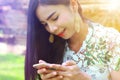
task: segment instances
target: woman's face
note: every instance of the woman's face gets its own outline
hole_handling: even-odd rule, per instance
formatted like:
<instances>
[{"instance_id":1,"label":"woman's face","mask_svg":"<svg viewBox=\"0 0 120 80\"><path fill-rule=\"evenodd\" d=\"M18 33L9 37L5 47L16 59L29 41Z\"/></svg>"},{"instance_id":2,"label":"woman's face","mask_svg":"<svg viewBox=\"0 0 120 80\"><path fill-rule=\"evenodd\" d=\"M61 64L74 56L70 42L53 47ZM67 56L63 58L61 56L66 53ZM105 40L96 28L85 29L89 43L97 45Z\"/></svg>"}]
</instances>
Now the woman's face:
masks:
<instances>
[{"instance_id":1,"label":"woman's face","mask_svg":"<svg viewBox=\"0 0 120 80\"><path fill-rule=\"evenodd\" d=\"M74 25L74 16L72 10L70 9L71 8L63 5L46 5L42 6L44 5L41 6L39 5L36 11L36 14L41 23L43 24L45 28L48 32L63 38L64 39L68 39L72 37L75 32Z\"/></svg>"}]
</instances>

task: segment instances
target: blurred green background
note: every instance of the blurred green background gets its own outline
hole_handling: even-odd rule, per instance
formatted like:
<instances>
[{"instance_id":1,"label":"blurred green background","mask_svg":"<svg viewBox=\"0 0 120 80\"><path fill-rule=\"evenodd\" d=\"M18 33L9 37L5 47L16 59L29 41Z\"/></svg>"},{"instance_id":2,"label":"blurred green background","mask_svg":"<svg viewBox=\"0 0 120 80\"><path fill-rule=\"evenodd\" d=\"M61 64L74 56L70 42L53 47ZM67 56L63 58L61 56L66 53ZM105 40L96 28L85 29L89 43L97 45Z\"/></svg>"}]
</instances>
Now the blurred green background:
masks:
<instances>
[{"instance_id":1,"label":"blurred green background","mask_svg":"<svg viewBox=\"0 0 120 80\"><path fill-rule=\"evenodd\" d=\"M0 54L0 80L24 80L24 76L23 78L24 74L24 56L20 55L18 55L11 53L6 54L2 55L4 54Z\"/></svg>"}]
</instances>

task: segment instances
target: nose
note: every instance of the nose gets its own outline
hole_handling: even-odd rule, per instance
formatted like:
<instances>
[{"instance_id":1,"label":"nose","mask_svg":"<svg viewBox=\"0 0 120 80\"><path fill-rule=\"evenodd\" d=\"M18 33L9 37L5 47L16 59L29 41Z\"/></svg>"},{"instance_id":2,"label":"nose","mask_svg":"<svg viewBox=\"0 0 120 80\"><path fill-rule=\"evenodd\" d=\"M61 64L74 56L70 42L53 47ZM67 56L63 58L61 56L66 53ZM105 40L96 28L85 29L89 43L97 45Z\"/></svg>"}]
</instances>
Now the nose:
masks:
<instances>
[{"instance_id":1,"label":"nose","mask_svg":"<svg viewBox=\"0 0 120 80\"><path fill-rule=\"evenodd\" d=\"M54 24L48 24L49 30L52 34L53 33L57 30L57 26Z\"/></svg>"}]
</instances>

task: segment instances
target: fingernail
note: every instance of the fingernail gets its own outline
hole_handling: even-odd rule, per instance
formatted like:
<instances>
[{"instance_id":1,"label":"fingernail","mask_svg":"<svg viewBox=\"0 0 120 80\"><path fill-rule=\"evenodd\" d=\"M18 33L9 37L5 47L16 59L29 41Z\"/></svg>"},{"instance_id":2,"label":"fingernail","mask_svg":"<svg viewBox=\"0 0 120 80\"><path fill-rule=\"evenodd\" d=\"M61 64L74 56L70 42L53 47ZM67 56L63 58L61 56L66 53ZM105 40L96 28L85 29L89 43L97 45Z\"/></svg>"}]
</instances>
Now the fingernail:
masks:
<instances>
[{"instance_id":1,"label":"fingernail","mask_svg":"<svg viewBox=\"0 0 120 80\"><path fill-rule=\"evenodd\" d=\"M68 76L73 76L70 74L68 74Z\"/></svg>"},{"instance_id":2,"label":"fingernail","mask_svg":"<svg viewBox=\"0 0 120 80\"><path fill-rule=\"evenodd\" d=\"M63 78L63 76L60 76L60 78Z\"/></svg>"},{"instance_id":3,"label":"fingernail","mask_svg":"<svg viewBox=\"0 0 120 80\"><path fill-rule=\"evenodd\" d=\"M44 71L46 71L45 67L43 70Z\"/></svg>"},{"instance_id":4,"label":"fingernail","mask_svg":"<svg viewBox=\"0 0 120 80\"><path fill-rule=\"evenodd\" d=\"M36 66L34 63L33 67L35 68Z\"/></svg>"},{"instance_id":5,"label":"fingernail","mask_svg":"<svg viewBox=\"0 0 120 80\"><path fill-rule=\"evenodd\" d=\"M44 62L41 60L39 60L39 62Z\"/></svg>"},{"instance_id":6,"label":"fingernail","mask_svg":"<svg viewBox=\"0 0 120 80\"><path fill-rule=\"evenodd\" d=\"M53 75L56 75L57 73L58 72L53 72Z\"/></svg>"},{"instance_id":7,"label":"fingernail","mask_svg":"<svg viewBox=\"0 0 120 80\"><path fill-rule=\"evenodd\" d=\"M62 63L62 65L66 65L66 63Z\"/></svg>"}]
</instances>

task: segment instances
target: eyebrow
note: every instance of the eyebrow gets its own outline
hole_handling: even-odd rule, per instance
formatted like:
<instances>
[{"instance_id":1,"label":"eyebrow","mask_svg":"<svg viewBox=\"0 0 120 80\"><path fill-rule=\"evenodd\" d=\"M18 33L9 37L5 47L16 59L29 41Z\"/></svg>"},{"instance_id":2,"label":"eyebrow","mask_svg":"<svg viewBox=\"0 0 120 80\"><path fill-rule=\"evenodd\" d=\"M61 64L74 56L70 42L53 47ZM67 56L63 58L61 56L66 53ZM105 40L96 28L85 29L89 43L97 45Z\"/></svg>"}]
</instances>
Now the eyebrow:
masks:
<instances>
[{"instance_id":1,"label":"eyebrow","mask_svg":"<svg viewBox=\"0 0 120 80\"><path fill-rule=\"evenodd\" d=\"M56 13L56 11L52 13L47 17L47 21L48 20Z\"/></svg>"}]
</instances>

